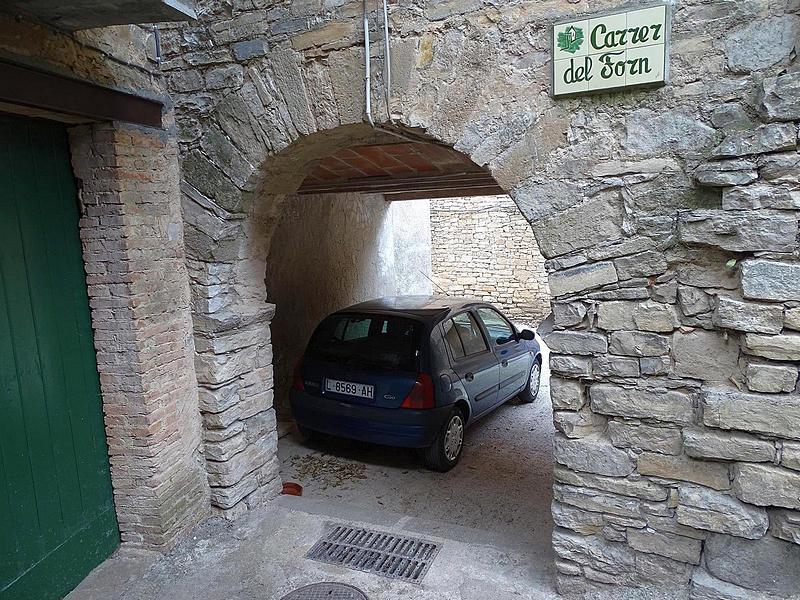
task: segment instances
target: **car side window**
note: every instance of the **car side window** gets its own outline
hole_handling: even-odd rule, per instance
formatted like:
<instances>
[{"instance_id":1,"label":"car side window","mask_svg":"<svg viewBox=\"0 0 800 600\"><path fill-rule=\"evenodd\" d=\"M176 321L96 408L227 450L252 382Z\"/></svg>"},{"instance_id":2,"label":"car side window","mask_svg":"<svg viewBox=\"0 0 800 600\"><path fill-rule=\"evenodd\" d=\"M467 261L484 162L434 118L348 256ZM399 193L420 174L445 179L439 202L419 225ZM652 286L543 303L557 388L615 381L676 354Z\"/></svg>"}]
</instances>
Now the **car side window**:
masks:
<instances>
[{"instance_id":1,"label":"car side window","mask_svg":"<svg viewBox=\"0 0 800 600\"><path fill-rule=\"evenodd\" d=\"M478 315L485 327L488 333L490 338L494 344L501 345L516 339L515 332L510 324L500 313L493 309L487 307L477 308Z\"/></svg>"},{"instance_id":2,"label":"car side window","mask_svg":"<svg viewBox=\"0 0 800 600\"><path fill-rule=\"evenodd\" d=\"M455 360L459 360L465 356L463 345L455 325L452 319L450 319L443 324L445 336L444 336L447 343L451 350L453 356Z\"/></svg>"},{"instance_id":3,"label":"car side window","mask_svg":"<svg viewBox=\"0 0 800 600\"><path fill-rule=\"evenodd\" d=\"M487 344L475 318L470 313L466 312L456 315L452 320L453 324L453 328L456 332L461 342L464 356L470 356L488 350Z\"/></svg>"}]
</instances>

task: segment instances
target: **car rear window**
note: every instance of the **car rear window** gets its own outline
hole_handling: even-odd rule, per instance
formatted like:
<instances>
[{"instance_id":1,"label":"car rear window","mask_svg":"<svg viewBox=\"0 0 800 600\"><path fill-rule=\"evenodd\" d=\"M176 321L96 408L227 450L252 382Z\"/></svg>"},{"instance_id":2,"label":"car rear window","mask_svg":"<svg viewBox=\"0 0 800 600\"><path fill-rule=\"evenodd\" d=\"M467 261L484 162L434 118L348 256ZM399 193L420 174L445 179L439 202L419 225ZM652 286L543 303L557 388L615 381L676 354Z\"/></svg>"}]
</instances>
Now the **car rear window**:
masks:
<instances>
[{"instance_id":1,"label":"car rear window","mask_svg":"<svg viewBox=\"0 0 800 600\"><path fill-rule=\"evenodd\" d=\"M307 355L312 358L342 363L351 366L416 372L418 368L419 352L422 328L422 324L415 320L397 316L359 314L331 315L320 324L310 340Z\"/></svg>"}]
</instances>

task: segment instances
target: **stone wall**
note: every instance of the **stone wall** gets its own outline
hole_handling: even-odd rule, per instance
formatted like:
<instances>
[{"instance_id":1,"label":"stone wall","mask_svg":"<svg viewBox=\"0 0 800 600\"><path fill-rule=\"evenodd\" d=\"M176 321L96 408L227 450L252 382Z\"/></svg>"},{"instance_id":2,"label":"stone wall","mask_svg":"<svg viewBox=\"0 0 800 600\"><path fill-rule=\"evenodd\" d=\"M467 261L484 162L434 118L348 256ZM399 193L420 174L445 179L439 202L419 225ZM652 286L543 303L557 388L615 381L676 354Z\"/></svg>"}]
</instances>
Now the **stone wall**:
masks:
<instances>
[{"instance_id":1,"label":"stone wall","mask_svg":"<svg viewBox=\"0 0 800 600\"><path fill-rule=\"evenodd\" d=\"M452 198L431 200L432 271L437 290L444 290L448 295L476 297L497 304L515 321L536 326L549 314L550 308L544 259L539 252L530 224L522 215L513 200L506 196Z\"/></svg>"},{"instance_id":2,"label":"stone wall","mask_svg":"<svg viewBox=\"0 0 800 600\"><path fill-rule=\"evenodd\" d=\"M553 516L558 590L572 596L602 591L618 597L618 586L642 587L668 598L745 598L757 591L789 598L798 588L800 549L798 542L797 390L799 279L797 145L798 74L795 51L800 22L794 0L676 1L673 5L669 86L557 101L548 94L552 22L617 6L616 2L563 0L494 2L449 0L392 4L393 86L387 108L377 61L373 105L379 124L392 124L408 134L424 134L458 150L489 169L531 223L547 268L556 329L550 336L557 467ZM293 192L319 157L380 135L361 123L365 104L362 95L361 2L273 4L250 0L202 4L198 24L172 30L166 38L169 79L182 129L185 187L202 193L187 214L194 230L189 248L194 287L196 336L217 340L264 310L265 249L284 195ZM228 364L235 355L221 348L215 364ZM381 38L375 25L373 56L380 54Z\"/></svg>"}]
</instances>

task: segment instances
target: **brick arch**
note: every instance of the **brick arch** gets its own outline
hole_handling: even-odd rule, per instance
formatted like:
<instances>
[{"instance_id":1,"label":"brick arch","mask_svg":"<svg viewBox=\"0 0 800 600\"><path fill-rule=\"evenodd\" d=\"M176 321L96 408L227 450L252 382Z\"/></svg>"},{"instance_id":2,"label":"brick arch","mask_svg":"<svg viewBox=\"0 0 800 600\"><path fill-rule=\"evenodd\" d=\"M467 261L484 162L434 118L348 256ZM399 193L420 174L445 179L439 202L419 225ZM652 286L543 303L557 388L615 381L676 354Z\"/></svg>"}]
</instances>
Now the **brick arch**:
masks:
<instances>
[{"instance_id":1,"label":"brick arch","mask_svg":"<svg viewBox=\"0 0 800 600\"><path fill-rule=\"evenodd\" d=\"M507 7L428 8L395 43L397 71L391 112L401 127L420 130L486 166L532 224L549 271L555 331L550 335L553 403L557 428L554 544L559 591L574 595L619 585L696 591L728 586L788 595L795 584L788 574L778 581L754 574L763 555L782 561L777 573L800 573L793 512L797 510L799 397L796 364L800 359L800 265L798 245L796 73L784 71L793 58L781 47L772 55L738 52L780 22L793 27L797 17L770 6L762 21L734 12L717 21L686 1L678 34L701 42L709 54L699 61L691 43L673 47L673 84L660 90L628 92L589 99L554 100L547 95L548 25L576 10L572 3L556 3L544 15L538 2L520 2ZM178 122L197 123L196 134L182 148L187 251L192 284L198 377L206 434L206 455L214 505L232 517L277 491L274 420L271 410L269 324L273 309L264 297L263 270L269 234L286 188L274 187L274 165L287 160L283 173L300 173L305 162L294 150L337 135L361 124L361 66L353 14L310 15L297 31L272 31L273 22L245 10L233 16L209 13L204 24L215 42L234 54L242 51L232 23L272 42L269 48L224 67L210 66L204 80L214 82L208 106L177 106ZM375 92L375 115L385 115L379 85ZM409 17L402 7L393 7L394 19Z\"/></svg>"}]
</instances>

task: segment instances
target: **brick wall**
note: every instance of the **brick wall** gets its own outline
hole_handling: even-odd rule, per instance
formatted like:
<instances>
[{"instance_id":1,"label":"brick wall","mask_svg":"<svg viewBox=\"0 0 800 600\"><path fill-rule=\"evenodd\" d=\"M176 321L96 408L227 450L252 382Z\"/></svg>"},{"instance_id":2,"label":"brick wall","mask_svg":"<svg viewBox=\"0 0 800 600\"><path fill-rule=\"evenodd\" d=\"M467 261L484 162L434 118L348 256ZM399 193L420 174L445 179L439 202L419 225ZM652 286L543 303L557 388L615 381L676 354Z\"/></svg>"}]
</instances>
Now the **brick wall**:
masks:
<instances>
[{"instance_id":1,"label":"brick wall","mask_svg":"<svg viewBox=\"0 0 800 600\"><path fill-rule=\"evenodd\" d=\"M203 464L187 274L185 266L176 143L165 131L108 124L73 128L70 133L73 167L81 189L82 215L80 226L109 450L113 490L122 541L153 547L168 547L180 533L208 515L208 488Z\"/></svg>"},{"instance_id":2,"label":"brick wall","mask_svg":"<svg viewBox=\"0 0 800 600\"><path fill-rule=\"evenodd\" d=\"M524 323L537 324L550 312L549 295L544 259L539 252L531 227L509 196L487 196L483 197L438 199L431 202L432 273L437 290L444 289L449 295L477 297L498 304L512 318Z\"/></svg>"}]
</instances>

